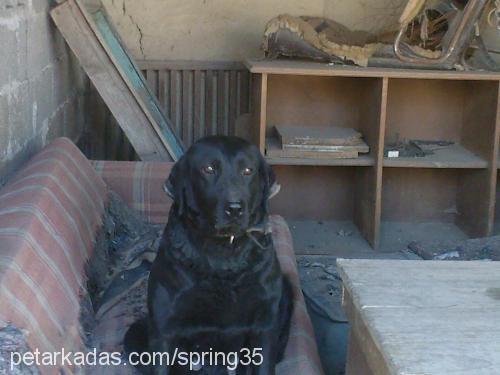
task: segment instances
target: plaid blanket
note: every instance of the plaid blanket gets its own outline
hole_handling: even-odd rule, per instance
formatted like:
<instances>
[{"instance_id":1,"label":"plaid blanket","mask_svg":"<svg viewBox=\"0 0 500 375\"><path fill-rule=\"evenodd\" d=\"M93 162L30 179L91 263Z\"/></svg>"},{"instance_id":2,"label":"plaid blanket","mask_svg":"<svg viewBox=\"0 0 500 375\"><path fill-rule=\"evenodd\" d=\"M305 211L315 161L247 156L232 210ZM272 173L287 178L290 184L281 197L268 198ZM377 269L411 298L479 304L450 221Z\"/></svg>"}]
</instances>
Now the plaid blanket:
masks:
<instances>
[{"instance_id":1,"label":"plaid blanket","mask_svg":"<svg viewBox=\"0 0 500 375\"><path fill-rule=\"evenodd\" d=\"M172 163L142 162L95 162L91 164L69 139L61 138L52 142L26 164L0 192L0 327L12 325L23 330L29 349L44 352L77 351L84 350L79 317L81 311L80 298L85 287L84 266L92 253L97 232L102 223L102 216L107 203L107 185L152 223L165 222L171 203L162 190L162 184L172 167ZM300 288L290 234L284 219L275 215L272 219L275 244L283 270L293 282L296 302L293 314L291 335L284 359L278 370L278 374L322 374L312 327ZM102 339L98 345L101 350L119 350L123 334L130 321L124 320L122 316L110 313L99 318L97 331ZM76 373L79 369L71 366L39 366L42 374ZM125 368L108 366L98 373L124 374Z\"/></svg>"},{"instance_id":2,"label":"plaid blanket","mask_svg":"<svg viewBox=\"0 0 500 375\"><path fill-rule=\"evenodd\" d=\"M84 350L80 332L79 316L80 310L80 291L85 287L84 266L92 251L97 229L100 225L106 202L106 187L103 181L94 171L90 163L69 139L60 138L50 144L27 163L0 192L0 326L11 324L25 331L27 342L32 351L37 349L41 352L55 352L64 348L69 351ZM45 374L59 374L59 366L44 366L39 369Z\"/></svg>"}]
</instances>

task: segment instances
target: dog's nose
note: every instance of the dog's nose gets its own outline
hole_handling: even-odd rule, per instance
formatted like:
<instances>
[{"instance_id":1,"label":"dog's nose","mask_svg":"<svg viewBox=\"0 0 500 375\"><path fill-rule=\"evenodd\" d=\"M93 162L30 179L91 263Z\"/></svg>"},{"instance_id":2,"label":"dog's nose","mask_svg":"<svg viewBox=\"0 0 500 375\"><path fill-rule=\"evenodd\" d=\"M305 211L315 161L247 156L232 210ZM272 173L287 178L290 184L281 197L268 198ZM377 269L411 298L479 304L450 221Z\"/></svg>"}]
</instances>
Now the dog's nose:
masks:
<instances>
[{"instance_id":1,"label":"dog's nose","mask_svg":"<svg viewBox=\"0 0 500 375\"><path fill-rule=\"evenodd\" d=\"M243 211L241 202L228 202L227 206L226 204L225 213L230 217L238 217L242 215Z\"/></svg>"}]
</instances>

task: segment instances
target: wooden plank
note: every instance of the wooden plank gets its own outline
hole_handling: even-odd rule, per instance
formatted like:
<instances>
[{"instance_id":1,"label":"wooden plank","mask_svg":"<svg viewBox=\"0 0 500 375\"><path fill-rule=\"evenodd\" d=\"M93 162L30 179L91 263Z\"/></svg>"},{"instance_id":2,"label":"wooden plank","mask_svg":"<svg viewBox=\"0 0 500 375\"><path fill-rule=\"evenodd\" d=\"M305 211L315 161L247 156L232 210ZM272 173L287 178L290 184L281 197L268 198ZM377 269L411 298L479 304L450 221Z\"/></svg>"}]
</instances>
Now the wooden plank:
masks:
<instances>
[{"instance_id":1,"label":"wooden plank","mask_svg":"<svg viewBox=\"0 0 500 375\"><path fill-rule=\"evenodd\" d=\"M457 203L457 190L464 173L472 173L468 170L440 169L383 168L382 218L386 221L397 221L409 223L437 222L442 223L454 223L458 216ZM404 245L415 238L410 237L414 235L410 232L408 242L402 241Z\"/></svg>"},{"instance_id":2,"label":"wooden plank","mask_svg":"<svg viewBox=\"0 0 500 375\"><path fill-rule=\"evenodd\" d=\"M294 126L277 124L275 128L282 144L301 145L352 145L359 144L362 135L354 129L331 126L320 127L308 126Z\"/></svg>"},{"instance_id":3,"label":"wooden plank","mask_svg":"<svg viewBox=\"0 0 500 375\"><path fill-rule=\"evenodd\" d=\"M226 133L227 115L226 90L226 76L225 71L219 70L217 73L217 103L218 101L217 108L217 134L222 135Z\"/></svg>"},{"instance_id":4,"label":"wooden plank","mask_svg":"<svg viewBox=\"0 0 500 375\"><path fill-rule=\"evenodd\" d=\"M274 165L273 169L276 175L276 179L282 186L281 192L270 201L270 213L281 215L287 219L298 219L331 220L352 222L355 199L355 175L358 168L362 169L367 167L352 168L341 166L324 166L292 165ZM358 240L352 237L347 237L352 241ZM303 204L297 202L307 202Z\"/></svg>"},{"instance_id":5,"label":"wooden plank","mask_svg":"<svg viewBox=\"0 0 500 375\"><path fill-rule=\"evenodd\" d=\"M390 369L378 344L373 338L368 326L363 319L362 312L356 308L349 289L343 286L342 295L342 306L348 318L349 322L348 351L346 361L346 375L386 375L390 374Z\"/></svg>"},{"instance_id":6,"label":"wooden plank","mask_svg":"<svg viewBox=\"0 0 500 375\"><path fill-rule=\"evenodd\" d=\"M370 368L367 361L362 349L364 344L359 343L363 341L363 337L359 338L353 333L351 328L348 337L348 346L347 353L345 375L357 375L361 374L366 375L373 375L373 372Z\"/></svg>"},{"instance_id":7,"label":"wooden plank","mask_svg":"<svg viewBox=\"0 0 500 375\"><path fill-rule=\"evenodd\" d=\"M229 72L229 89L228 94L229 98L228 130L227 135L235 135L235 124L237 116L237 108L238 110L237 100L239 96L238 87L237 75L237 71L233 70Z\"/></svg>"},{"instance_id":8,"label":"wooden plank","mask_svg":"<svg viewBox=\"0 0 500 375\"><path fill-rule=\"evenodd\" d=\"M357 152L353 155L345 153L336 158L335 155L324 155L320 154L313 156L289 156L284 152L279 145L278 141L272 138L267 138L266 143L266 159L268 163L276 165L295 165L340 166L370 166L374 165L374 158L368 155L357 155Z\"/></svg>"},{"instance_id":9,"label":"wooden plank","mask_svg":"<svg viewBox=\"0 0 500 375\"><path fill-rule=\"evenodd\" d=\"M153 70L149 69L151 70L146 70L146 78L147 82L152 94L156 97L159 97L158 84L158 72L157 70Z\"/></svg>"},{"instance_id":10,"label":"wooden plank","mask_svg":"<svg viewBox=\"0 0 500 375\"><path fill-rule=\"evenodd\" d=\"M206 83L204 75L201 70L194 70L194 125L194 132L193 136L195 141L203 137L205 133L205 92L204 88Z\"/></svg>"},{"instance_id":11,"label":"wooden plank","mask_svg":"<svg viewBox=\"0 0 500 375\"><path fill-rule=\"evenodd\" d=\"M255 143L263 154L265 153L265 143L267 119L267 81L268 79L267 74L253 74L252 77L252 122L253 124L252 129L254 133L252 137Z\"/></svg>"},{"instance_id":12,"label":"wooden plank","mask_svg":"<svg viewBox=\"0 0 500 375\"><path fill-rule=\"evenodd\" d=\"M386 120L387 106L388 80L386 78L367 81L367 86L362 95L359 123L359 130L363 135L371 150L370 154L374 161L373 167L358 170L356 176L356 196L354 210L354 221L367 241L376 249L379 247L380 239L380 230L382 199L382 182L383 154Z\"/></svg>"},{"instance_id":13,"label":"wooden plank","mask_svg":"<svg viewBox=\"0 0 500 375\"><path fill-rule=\"evenodd\" d=\"M470 82L464 108L464 123L462 131L462 142L470 149L487 161L487 170L473 172L465 174L459 186L457 197L457 206L460 213L458 223L471 237L478 237L491 235L493 229L496 197L497 169L499 133L499 105L500 101L499 82Z\"/></svg>"},{"instance_id":14,"label":"wooden plank","mask_svg":"<svg viewBox=\"0 0 500 375\"><path fill-rule=\"evenodd\" d=\"M195 61L191 60L137 60L137 64L140 68L146 70L150 69L157 70L247 70L243 63L236 61L203 61L199 60Z\"/></svg>"},{"instance_id":15,"label":"wooden plank","mask_svg":"<svg viewBox=\"0 0 500 375\"><path fill-rule=\"evenodd\" d=\"M111 59L140 106L150 121L152 127L159 136L161 141L167 149L171 157L174 161L178 160L184 152L182 143L180 142L170 125L169 121L162 112L156 96L152 94L142 74L140 74L139 69L123 47L108 23L102 9L90 15L82 9L82 13L110 58ZM74 1L78 4L78 0L67 0Z\"/></svg>"},{"instance_id":16,"label":"wooden plank","mask_svg":"<svg viewBox=\"0 0 500 375\"><path fill-rule=\"evenodd\" d=\"M274 137L268 137L266 140L266 156L270 158L294 158L305 159L309 158L316 159L358 159L358 150L345 149L353 146L329 146L332 147L339 147L340 149L336 151L330 151L326 152L301 149L302 148L294 149L283 149L280 145L278 140Z\"/></svg>"},{"instance_id":17,"label":"wooden plank","mask_svg":"<svg viewBox=\"0 0 500 375\"><path fill-rule=\"evenodd\" d=\"M250 104L249 106L250 96L250 73L244 71L239 72L240 93L237 97L240 99L240 103L238 111L239 111L238 116L242 114L249 113L250 111Z\"/></svg>"},{"instance_id":18,"label":"wooden plank","mask_svg":"<svg viewBox=\"0 0 500 375\"><path fill-rule=\"evenodd\" d=\"M497 373L500 366L500 317L498 310L500 291L498 280L498 266L496 262L416 261L348 260L339 258L337 265L345 290L343 299L352 329L365 341L359 342L364 358L373 372L382 365L386 367L384 374L444 374L448 373L488 375ZM378 355L368 355L378 351Z\"/></svg>"},{"instance_id":19,"label":"wooden plank","mask_svg":"<svg viewBox=\"0 0 500 375\"><path fill-rule=\"evenodd\" d=\"M137 103L136 99L130 91L113 62L102 47L77 3L73 0L69 0L54 8L51 12L51 16L72 50L79 60L90 79L108 105L113 114L122 127L133 144L136 151L142 160L170 160L169 152L158 135L151 126L150 121Z\"/></svg>"},{"instance_id":20,"label":"wooden plank","mask_svg":"<svg viewBox=\"0 0 500 375\"><path fill-rule=\"evenodd\" d=\"M460 80L500 80L500 73L494 72L449 71L435 70L402 69L384 68L367 68L357 67L335 66L325 63L282 60L263 60L247 59L244 63L251 73L268 74L293 75L336 76L351 77L382 78L404 78L427 79Z\"/></svg>"},{"instance_id":21,"label":"wooden plank","mask_svg":"<svg viewBox=\"0 0 500 375\"><path fill-rule=\"evenodd\" d=\"M214 135L216 132L215 128L216 126L216 121L213 120L216 115L216 107L214 104L214 99L215 95L214 90L214 78L213 71L207 69L206 73L205 86L206 84L205 101L205 117L206 135Z\"/></svg>"},{"instance_id":22,"label":"wooden plank","mask_svg":"<svg viewBox=\"0 0 500 375\"><path fill-rule=\"evenodd\" d=\"M165 71L159 71L158 76L158 98L163 111L167 117L171 118L169 100L169 72Z\"/></svg>"},{"instance_id":23,"label":"wooden plank","mask_svg":"<svg viewBox=\"0 0 500 375\"><path fill-rule=\"evenodd\" d=\"M181 72L173 70L171 71L170 88L170 98L171 118L176 133L180 136L182 136L182 98L182 78Z\"/></svg>"},{"instance_id":24,"label":"wooden plank","mask_svg":"<svg viewBox=\"0 0 500 375\"><path fill-rule=\"evenodd\" d=\"M193 91L192 72L188 70L184 70L182 73L182 138L185 144L188 145L192 144L193 128Z\"/></svg>"}]
</instances>

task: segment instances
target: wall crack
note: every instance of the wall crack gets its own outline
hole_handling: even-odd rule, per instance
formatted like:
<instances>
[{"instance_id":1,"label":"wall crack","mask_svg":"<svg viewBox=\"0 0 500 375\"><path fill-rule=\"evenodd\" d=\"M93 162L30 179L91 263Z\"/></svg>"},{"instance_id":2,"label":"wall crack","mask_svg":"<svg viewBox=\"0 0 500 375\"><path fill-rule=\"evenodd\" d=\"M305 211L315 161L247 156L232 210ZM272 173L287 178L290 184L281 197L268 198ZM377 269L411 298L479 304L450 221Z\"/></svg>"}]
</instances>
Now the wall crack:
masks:
<instances>
[{"instance_id":1,"label":"wall crack","mask_svg":"<svg viewBox=\"0 0 500 375\"><path fill-rule=\"evenodd\" d=\"M123 0L122 7L123 15L128 17L131 23L133 24L137 31L139 36L138 40L139 46L140 51L143 59L146 59L146 56L144 47L143 42L144 34L141 28L137 22L135 20L131 14L127 14L126 1L127 0Z\"/></svg>"}]
</instances>

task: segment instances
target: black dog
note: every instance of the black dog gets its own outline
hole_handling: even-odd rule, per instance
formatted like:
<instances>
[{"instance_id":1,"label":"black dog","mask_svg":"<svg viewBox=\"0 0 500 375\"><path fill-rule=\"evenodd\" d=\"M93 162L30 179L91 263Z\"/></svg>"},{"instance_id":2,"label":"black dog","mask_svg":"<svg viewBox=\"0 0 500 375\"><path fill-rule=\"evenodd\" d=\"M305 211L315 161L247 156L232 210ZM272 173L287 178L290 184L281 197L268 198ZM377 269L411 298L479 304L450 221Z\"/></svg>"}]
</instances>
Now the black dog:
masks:
<instances>
[{"instance_id":1,"label":"black dog","mask_svg":"<svg viewBox=\"0 0 500 375\"><path fill-rule=\"evenodd\" d=\"M174 201L158 252L149 276L148 303L149 315L147 321L132 326L125 338L126 351L137 349L138 335L147 343L149 352L173 353L176 349L187 352L238 352L240 362L236 374L274 374L276 365L281 358L288 338L292 305L291 286L281 273L268 225L268 199L278 190L273 171L265 161L256 147L237 137L207 137L195 143L175 165L164 187ZM204 365L197 374L228 374L227 365L222 363L222 357L218 357L218 365L210 367L206 356ZM153 373L170 374L191 373L189 366L156 366Z\"/></svg>"}]
</instances>

